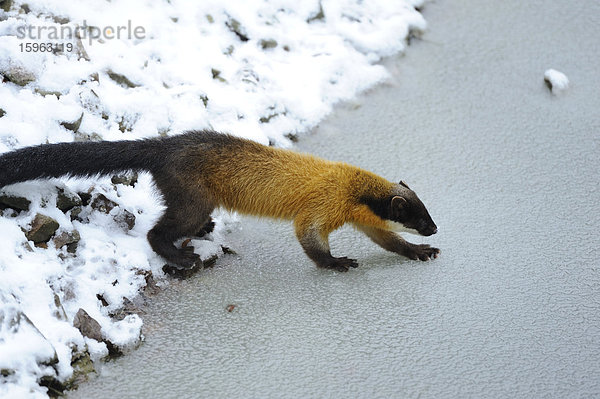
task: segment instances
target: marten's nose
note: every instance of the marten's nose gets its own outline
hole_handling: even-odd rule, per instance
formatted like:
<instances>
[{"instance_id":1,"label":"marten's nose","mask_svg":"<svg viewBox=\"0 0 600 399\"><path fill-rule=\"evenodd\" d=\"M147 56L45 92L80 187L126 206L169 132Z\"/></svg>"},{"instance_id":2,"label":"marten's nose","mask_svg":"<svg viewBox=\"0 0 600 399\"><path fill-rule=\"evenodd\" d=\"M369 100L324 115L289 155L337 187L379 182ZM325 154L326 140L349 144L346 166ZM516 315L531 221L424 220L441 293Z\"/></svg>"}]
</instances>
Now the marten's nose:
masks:
<instances>
[{"instance_id":1,"label":"marten's nose","mask_svg":"<svg viewBox=\"0 0 600 399\"><path fill-rule=\"evenodd\" d=\"M420 234L424 236L429 236L435 234L437 231L437 226L433 225L435 226L429 226L419 231Z\"/></svg>"}]
</instances>

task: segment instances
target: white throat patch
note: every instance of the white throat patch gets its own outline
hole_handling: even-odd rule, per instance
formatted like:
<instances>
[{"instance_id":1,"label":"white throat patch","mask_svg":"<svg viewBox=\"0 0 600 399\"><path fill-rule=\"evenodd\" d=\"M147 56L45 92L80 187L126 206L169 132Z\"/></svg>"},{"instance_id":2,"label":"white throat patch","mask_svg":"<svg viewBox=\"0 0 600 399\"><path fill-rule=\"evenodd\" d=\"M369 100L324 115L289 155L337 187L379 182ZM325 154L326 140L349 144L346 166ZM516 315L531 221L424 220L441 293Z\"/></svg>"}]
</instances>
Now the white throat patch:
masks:
<instances>
[{"instance_id":1,"label":"white throat patch","mask_svg":"<svg viewBox=\"0 0 600 399\"><path fill-rule=\"evenodd\" d=\"M417 230L410 228L405 227L403 224L397 222L391 221L387 221L389 231L392 231L400 233L400 232L404 232L416 235L420 235L420 234Z\"/></svg>"}]
</instances>

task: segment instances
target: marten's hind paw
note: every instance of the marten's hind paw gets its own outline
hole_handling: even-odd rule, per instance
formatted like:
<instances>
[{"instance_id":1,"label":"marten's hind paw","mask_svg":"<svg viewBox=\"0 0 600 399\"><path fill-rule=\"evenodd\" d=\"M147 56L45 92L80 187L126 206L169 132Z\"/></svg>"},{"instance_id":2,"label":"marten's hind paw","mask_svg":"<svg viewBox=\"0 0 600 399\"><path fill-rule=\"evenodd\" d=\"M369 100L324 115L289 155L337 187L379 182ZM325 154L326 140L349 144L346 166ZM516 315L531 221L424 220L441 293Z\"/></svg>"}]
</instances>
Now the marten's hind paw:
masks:
<instances>
[{"instance_id":1,"label":"marten's hind paw","mask_svg":"<svg viewBox=\"0 0 600 399\"><path fill-rule=\"evenodd\" d=\"M199 255L194 252L194 246L186 246L186 247L179 249L176 256L169 260L180 268L190 269L198 265L202 265L202 261Z\"/></svg>"},{"instance_id":2,"label":"marten's hind paw","mask_svg":"<svg viewBox=\"0 0 600 399\"><path fill-rule=\"evenodd\" d=\"M203 237L208 234L209 234L214 231L215 226L215 222L211 219L194 235L197 237Z\"/></svg>"},{"instance_id":3,"label":"marten's hind paw","mask_svg":"<svg viewBox=\"0 0 600 399\"><path fill-rule=\"evenodd\" d=\"M432 259L437 258L441 251L437 248L432 247L427 244L421 244L419 245L413 245L406 251L405 256L413 260L417 260L426 261Z\"/></svg>"},{"instance_id":4,"label":"marten's hind paw","mask_svg":"<svg viewBox=\"0 0 600 399\"><path fill-rule=\"evenodd\" d=\"M356 260L345 257L340 257L338 258L333 258L325 264L318 266L325 268L331 269L342 272L347 272L350 267L355 268L359 266Z\"/></svg>"}]
</instances>

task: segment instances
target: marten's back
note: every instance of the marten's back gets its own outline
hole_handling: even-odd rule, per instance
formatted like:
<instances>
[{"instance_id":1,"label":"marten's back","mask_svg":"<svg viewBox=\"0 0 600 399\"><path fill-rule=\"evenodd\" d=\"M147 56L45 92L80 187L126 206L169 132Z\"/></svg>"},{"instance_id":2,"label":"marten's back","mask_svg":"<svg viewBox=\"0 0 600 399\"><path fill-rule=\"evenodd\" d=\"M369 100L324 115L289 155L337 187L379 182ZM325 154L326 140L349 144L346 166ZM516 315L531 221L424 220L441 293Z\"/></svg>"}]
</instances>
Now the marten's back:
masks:
<instances>
[{"instance_id":1,"label":"marten's back","mask_svg":"<svg viewBox=\"0 0 600 399\"><path fill-rule=\"evenodd\" d=\"M209 189L218 204L227 208L254 215L290 219L306 209L319 214L319 208L336 209L341 213L349 212L351 198L355 198L360 185L364 185L366 180L370 181L375 180L381 186L390 185L385 180L371 173L345 163L328 161L311 155L265 146L252 141L222 134L203 135L200 143L183 147L179 156L181 160L187 160L183 166L189 179Z\"/></svg>"}]
</instances>

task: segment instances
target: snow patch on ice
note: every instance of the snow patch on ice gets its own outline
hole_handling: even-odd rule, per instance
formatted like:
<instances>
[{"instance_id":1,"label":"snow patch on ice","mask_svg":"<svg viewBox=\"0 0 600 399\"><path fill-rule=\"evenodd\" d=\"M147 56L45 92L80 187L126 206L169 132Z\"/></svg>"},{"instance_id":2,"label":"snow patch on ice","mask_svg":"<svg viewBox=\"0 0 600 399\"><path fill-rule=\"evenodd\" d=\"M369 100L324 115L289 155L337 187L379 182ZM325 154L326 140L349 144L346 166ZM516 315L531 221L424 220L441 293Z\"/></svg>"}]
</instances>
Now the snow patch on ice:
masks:
<instances>
[{"instance_id":1,"label":"snow patch on ice","mask_svg":"<svg viewBox=\"0 0 600 399\"><path fill-rule=\"evenodd\" d=\"M544 79L549 86L553 94L557 95L567 90L569 86L569 80L565 74L554 69L547 69L544 74Z\"/></svg>"}]
</instances>

